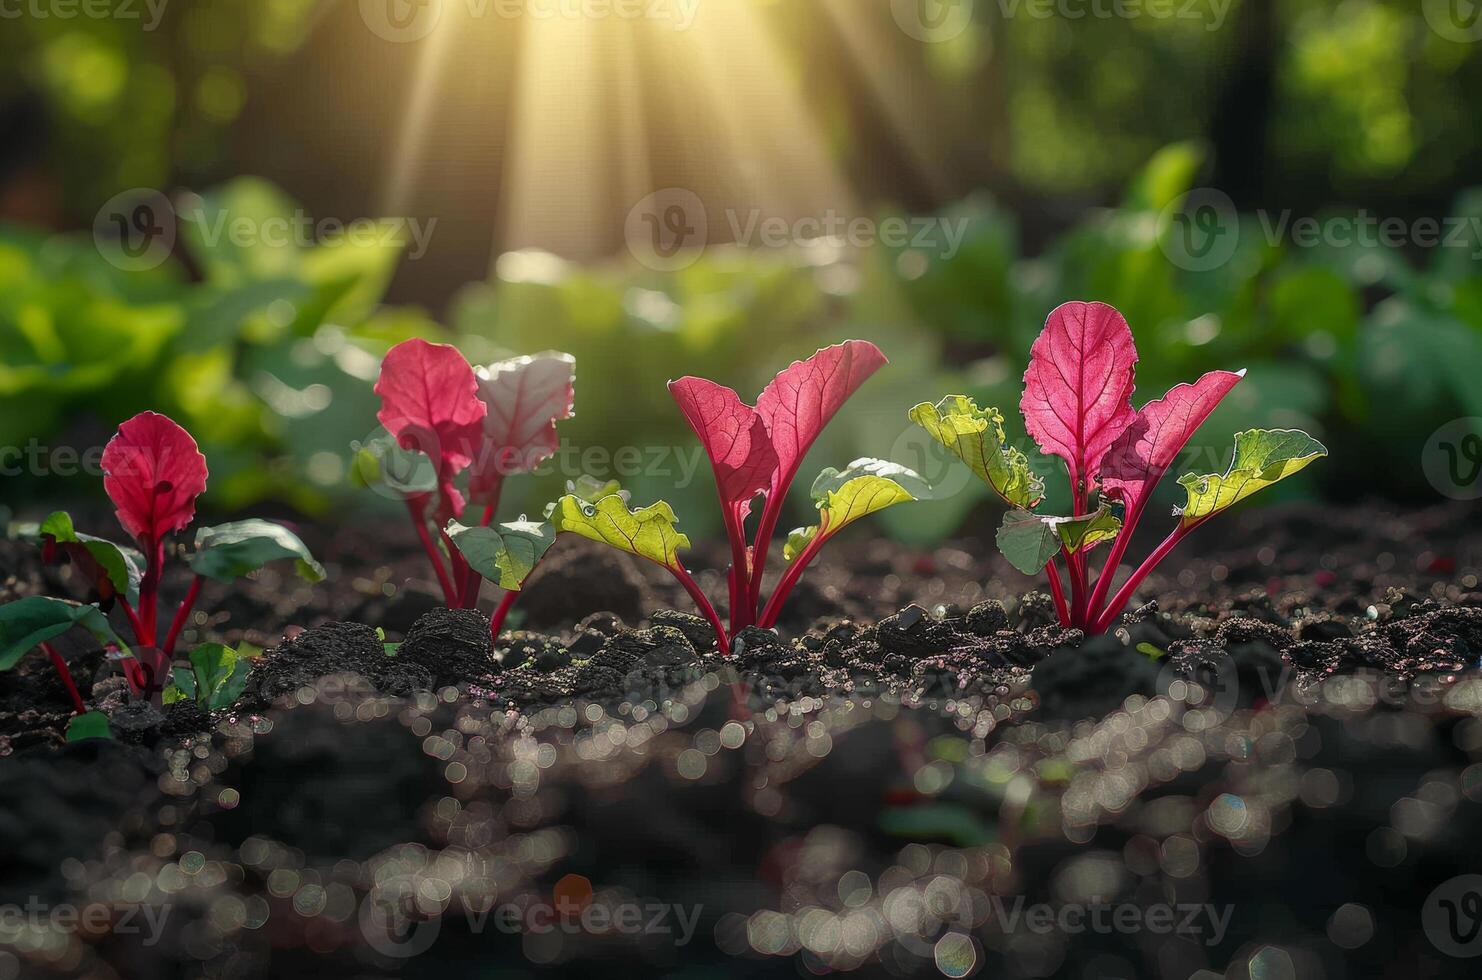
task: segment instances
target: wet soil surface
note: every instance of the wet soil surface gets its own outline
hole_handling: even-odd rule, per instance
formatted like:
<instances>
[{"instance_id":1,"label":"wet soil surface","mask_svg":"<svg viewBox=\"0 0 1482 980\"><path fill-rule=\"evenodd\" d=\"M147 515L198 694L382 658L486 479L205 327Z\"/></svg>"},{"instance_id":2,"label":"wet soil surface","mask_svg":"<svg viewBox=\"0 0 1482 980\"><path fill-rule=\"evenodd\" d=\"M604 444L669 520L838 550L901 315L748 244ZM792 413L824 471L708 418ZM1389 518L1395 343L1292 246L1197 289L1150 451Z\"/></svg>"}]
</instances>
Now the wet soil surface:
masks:
<instances>
[{"instance_id":1,"label":"wet soil surface","mask_svg":"<svg viewBox=\"0 0 1482 980\"><path fill-rule=\"evenodd\" d=\"M725 656L662 573L565 540L522 597L520 626L491 644L484 615L439 609L413 557L376 565L354 539L315 542L342 586L314 591L268 573L232 595L208 588L192 636L264 646L237 706L209 717L187 703L157 708L128 699L113 663L80 645L65 652L85 694L109 714L117 742L62 743L68 701L44 656L0 676L0 823L22 870L5 876L6 901L96 907L107 921L90 929L28 919L0 935L0 976L300 976L341 968L353 976L482 976L480 962L522 971L783 975L844 969L882 976L1458 976L1435 889L1482 864L1474 845L1482 818L1482 527L1459 507L1404 513L1366 508L1256 511L1174 555L1111 634L1093 639L1055 625L1049 600L977 541L918 551L870 538L846 541L807 578L779 631L745 630ZM17 542L0 542L12 574L0 598L68 588L67 570L42 569Z\"/></svg>"}]
</instances>

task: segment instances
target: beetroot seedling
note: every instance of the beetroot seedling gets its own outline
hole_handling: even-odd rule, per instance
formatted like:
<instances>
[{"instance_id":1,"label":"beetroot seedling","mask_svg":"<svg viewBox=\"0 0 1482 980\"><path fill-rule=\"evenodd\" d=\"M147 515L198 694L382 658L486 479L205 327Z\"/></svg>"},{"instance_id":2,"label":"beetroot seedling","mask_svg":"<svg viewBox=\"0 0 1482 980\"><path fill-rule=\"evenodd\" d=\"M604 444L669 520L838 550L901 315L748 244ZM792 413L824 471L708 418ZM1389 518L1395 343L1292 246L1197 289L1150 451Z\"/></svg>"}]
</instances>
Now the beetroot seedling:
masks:
<instances>
[{"instance_id":1,"label":"beetroot seedling","mask_svg":"<svg viewBox=\"0 0 1482 980\"><path fill-rule=\"evenodd\" d=\"M887 360L872 343L852 340L820 351L780 372L750 407L735 391L705 379L688 377L669 383L670 391L710 458L732 559L728 571L729 631L679 556L690 544L669 504L662 501L633 510L624 496L612 494L591 500L570 493L557 502L552 515L553 527L616 547L662 566L676 578L711 625L721 651L729 649L729 636L748 626L773 627L790 592L824 543L850 523L894 504L926 496L926 483L912 471L880 460L858 459L843 471L826 469L812 487L820 523L792 532L783 555L790 563L763 606L761 598L766 557L785 497L811 445L844 403ZM748 537L745 523L758 496L765 502L753 536Z\"/></svg>"},{"instance_id":2,"label":"beetroot seedling","mask_svg":"<svg viewBox=\"0 0 1482 980\"><path fill-rule=\"evenodd\" d=\"M1191 384L1181 384L1135 411L1131 404L1137 353L1126 319L1105 303L1071 302L1054 309L1033 346L1020 407L1027 430L1044 453L1061 457L1070 481L1072 513L1066 517L1035 514L1045 489L1023 453L1007 445L1000 411L978 408L970 398L958 394L913 408L909 416L956 455L1010 506L996 537L1001 553L1026 575L1045 571L1061 623L1097 634L1105 631L1130 601L1140 583L1181 540L1212 517L1259 490L1297 472L1327 452L1323 445L1301 430L1255 429L1236 434L1233 460L1224 473L1180 477L1187 498L1173 530L1108 599L1115 573L1158 484L1200 425L1243 377L1245 372L1211 371ZM1093 584L1088 569L1092 549L1109 541L1111 550ZM1055 557L1064 565L1070 587L1068 599Z\"/></svg>"},{"instance_id":3,"label":"beetroot seedling","mask_svg":"<svg viewBox=\"0 0 1482 980\"><path fill-rule=\"evenodd\" d=\"M86 579L96 602L84 605L58 598L34 596L0 607L0 669L8 669L29 649L41 645L54 662L79 712L84 706L65 665L49 642L78 625L88 630L120 661L132 689L139 695L156 696L169 679L169 667L179 637L207 579L229 583L276 560L292 560L303 578L319 582L325 574L301 540L287 528L264 520L247 520L199 529L188 563L195 576L161 634L160 593L169 536L186 529L194 519L196 499L206 488L207 464L190 433L165 416L147 411L123 423L103 451L104 485L119 521L138 548L77 532L71 516L56 511L40 524L37 534L48 562L66 555ZM131 648L114 633L104 613L116 605L123 610L135 642Z\"/></svg>"}]
</instances>

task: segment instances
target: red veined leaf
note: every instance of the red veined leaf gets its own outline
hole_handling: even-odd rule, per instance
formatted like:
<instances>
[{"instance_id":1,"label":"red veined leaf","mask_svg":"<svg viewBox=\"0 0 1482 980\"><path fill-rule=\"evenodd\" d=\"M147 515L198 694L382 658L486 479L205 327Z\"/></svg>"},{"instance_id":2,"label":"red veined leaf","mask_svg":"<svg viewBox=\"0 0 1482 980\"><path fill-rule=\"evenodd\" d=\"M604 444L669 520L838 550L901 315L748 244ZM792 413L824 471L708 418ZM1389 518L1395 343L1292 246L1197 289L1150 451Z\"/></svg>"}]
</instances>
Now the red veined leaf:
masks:
<instances>
[{"instance_id":1,"label":"red veined leaf","mask_svg":"<svg viewBox=\"0 0 1482 980\"><path fill-rule=\"evenodd\" d=\"M1078 500L1093 487L1099 466L1108 449L1132 423L1136 415L1130 404L1137 354L1130 329L1120 313L1104 303L1069 302L1053 309L1032 348L1021 407L1027 430L1044 452L1064 458Z\"/></svg>"},{"instance_id":2,"label":"red veined leaf","mask_svg":"<svg viewBox=\"0 0 1482 980\"><path fill-rule=\"evenodd\" d=\"M669 383L669 390L705 449L711 463L722 504L744 519L752 499L758 492L768 489L778 465L778 459L762 418L757 411L743 402L734 390L702 378L686 377Z\"/></svg>"},{"instance_id":3,"label":"red veined leaf","mask_svg":"<svg viewBox=\"0 0 1482 980\"><path fill-rule=\"evenodd\" d=\"M1127 507L1130 522L1141 509L1157 484L1196 431L1222 400L1244 376L1244 372L1216 371L1207 372L1195 382L1177 384L1161 398L1149 402L1137 412L1134 420L1107 452L1101 467L1101 479L1106 493L1120 499Z\"/></svg>"},{"instance_id":4,"label":"red veined leaf","mask_svg":"<svg viewBox=\"0 0 1482 980\"><path fill-rule=\"evenodd\" d=\"M383 399L377 418L403 448L418 450L428 455L436 466L445 512L462 513L462 496L452 487L452 479L471 464L482 436L482 423L488 410L478 395L478 381L470 365L454 347L414 338L392 348L384 358L374 391Z\"/></svg>"},{"instance_id":5,"label":"red veined leaf","mask_svg":"<svg viewBox=\"0 0 1482 980\"><path fill-rule=\"evenodd\" d=\"M498 361L478 371L478 395L488 410L483 422L483 442L470 479L471 496L486 503L488 496L506 475L528 472L555 453L559 445L556 422L573 416L575 358L565 353L550 352Z\"/></svg>"},{"instance_id":6,"label":"red veined leaf","mask_svg":"<svg viewBox=\"0 0 1482 980\"><path fill-rule=\"evenodd\" d=\"M756 410L764 422L778 461L778 467L770 488L774 499L786 491L813 442L843 404L887 359L875 345L867 341L851 340L822 349L806 360L795 362L776 376L758 398Z\"/></svg>"},{"instance_id":7,"label":"red veined leaf","mask_svg":"<svg viewBox=\"0 0 1482 980\"><path fill-rule=\"evenodd\" d=\"M115 506L118 519L131 536L142 542L158 542L170 533L187 527L193 519L196 497L205 490L208 474L206 462L191 434L166 416L146 411L123 423L105 448L101 459L105 490Z\"/></svg>"}]
</instances>

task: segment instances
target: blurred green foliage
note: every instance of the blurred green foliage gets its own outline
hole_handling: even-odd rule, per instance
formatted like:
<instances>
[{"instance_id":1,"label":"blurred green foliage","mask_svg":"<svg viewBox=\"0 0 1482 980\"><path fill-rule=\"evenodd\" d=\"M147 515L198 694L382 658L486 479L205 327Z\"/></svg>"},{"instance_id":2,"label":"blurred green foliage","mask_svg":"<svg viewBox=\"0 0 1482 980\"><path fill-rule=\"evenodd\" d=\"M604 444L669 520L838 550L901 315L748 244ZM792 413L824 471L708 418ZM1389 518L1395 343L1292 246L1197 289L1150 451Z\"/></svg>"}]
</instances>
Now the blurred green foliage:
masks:
<instances>
[{"instance_id":1,"label":"blurred green foliage","mask_svg":"<svg viewBox=\"0 0 1482 980\"><path fill-rule=\"evenodd\" d=\"M696 443L670 401L664 382L685 373L711 377L752 398L785 363L849 336L874 340L893 359L826 432L804 474L866 454L894 458L940 482L956 471L904 415L914 402L961 390L1005 411L1011 438L1029 449L1016 409L1029 347L1050 308L1068 299L1106 300L1127 315L1139 345L1137 404L1211 368L1247 368L1250 374L1195 438L1183 468L1217 469L1226 462L1234 431L1255 426L1305 428L1331 446L1330 463L1282 486L1286 494L1311 494L1315 483L1401 497L1426 492L1418 458L1427 435L1454 417L1482 414L1482 243L1474 236L1415 263L1395 247L1297 247L1270 234L1271 216L1243 216L1234 254L1208 271L1186 271L1169 259L1170 220L1203 167L1199 148L1180 143L1160 151L1134 180L1121 207L1096 211L1038 256L1022 255L1013 219L987 199L966 200L943 217L967 222L962 248L847 249L823 241L786 251L712 247L679 272L657 273L631 263L581 267L533 250L501 256L492 282L469 285L457 298L446 328L415 308L384 306L381 298L402 251L395 235L329 236L315 242L238 239L210 232L240 219L256 227L303 212L263 180L240 179L207 194L176 199L181 257L149 272L123 273L105 261L91 237L48 236L17 228L0 228L0 446L100 444L118 421L146 407L171 413L197 435L212 464L210 506L229 510L272 497L310 513L389 502L354 486L348 472L353 446L376 433L374 382L382 352L410 335L454 341L475 364L518 353L560 348L577 357L577 417L560 425L565 445L553 464L512 486L507 499L533 513L580 473L621 479L639 502L668 498L693 534L713 532L713 491ZM920 541L953 531L983 495L965 484L938 504L881 516L898 534ZM62 489L44 473L7 480L7 500L98 492L95 479ZM1482 217L1482 192L1459 200L1454 213Z\"/></svg>"}]
</instances>

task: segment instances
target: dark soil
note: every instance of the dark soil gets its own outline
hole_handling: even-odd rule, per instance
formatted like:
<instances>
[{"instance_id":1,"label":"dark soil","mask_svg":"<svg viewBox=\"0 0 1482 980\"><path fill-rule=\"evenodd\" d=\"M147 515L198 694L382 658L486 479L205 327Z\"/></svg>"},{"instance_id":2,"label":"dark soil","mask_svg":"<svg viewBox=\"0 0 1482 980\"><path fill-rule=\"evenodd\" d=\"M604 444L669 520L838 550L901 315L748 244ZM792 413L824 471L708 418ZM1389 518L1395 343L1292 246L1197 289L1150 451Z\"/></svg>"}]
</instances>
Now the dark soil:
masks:
<instances>
[{"instance_id":1,"label":"dark soil","mask_svg":"<svg viewBox=\"0 0 1482 980\"><path fill-rule=\"evenodd\" d=\"M983 976L1174 976L1461 976L1420 925L1419 909L1435 886L1477 865L1482 744L1482 531L1469 512L1453 507L1417 512L1292 508L1250 513L1174 555L1111 634L1090 639L1054 624L1050 601L977 541L919 551L854 537L811 571L780 631L744 630L725 657L661 571L566 540L520 602L526 618L492 645L485 614L438 609L413 554L391 565L357 564L358 541L316 542L339 588L311 590L267 574L230 597L209 588L193 635L267 646L237 707L210 718L187 704L158 710L126 698L115 665L79 644L66 651L82 689L108 711L119 742L61 745L68 701L44 656L0 676L4 840L24 861L7 894L171 909L157 944L120 928L52 940L66 955L0 953L39 975L262 976L481 976L487 963L542 965L559 971L796 977L798 968L941 976L966 949ZM1222 937L1026 930L989 914L991 902L1217 903L1231 915ZM549 902L575 888L595 903L702 906L693 942L680 947L665 933L499 931L469 920L467 909ZM67 571L40 568L17 543L0 542L14 576L0 590L14 596L69 586ZM364 916L384 905L399 938L432 921L428 951L380 943Z\"/></svg>"}]
</instances>

